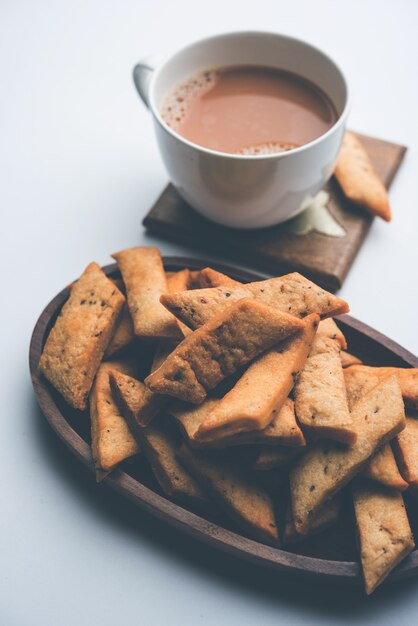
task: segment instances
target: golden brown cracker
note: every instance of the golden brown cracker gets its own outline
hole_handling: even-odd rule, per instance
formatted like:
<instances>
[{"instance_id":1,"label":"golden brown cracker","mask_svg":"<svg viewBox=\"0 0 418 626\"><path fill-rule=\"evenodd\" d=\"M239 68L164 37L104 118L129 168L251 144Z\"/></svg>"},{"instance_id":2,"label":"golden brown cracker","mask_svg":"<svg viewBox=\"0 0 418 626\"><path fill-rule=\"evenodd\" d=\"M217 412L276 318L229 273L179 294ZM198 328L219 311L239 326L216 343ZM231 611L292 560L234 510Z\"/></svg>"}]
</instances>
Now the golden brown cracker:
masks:
<instances>
[{"instance_id":1,"label":"golden brown cracker","mask_svg":"<svg viewBox=\"0 0 418 626\"><path fill-rule=\"evenodd\" d=\"M177 420L191 445L195 447L209 446L215 448L222 448L249 444L254 445L259 444L277 446L275 445L305 446L305 438L295 418L293 401L287 398L280 410L275 416L273 420L265 429L245 432L230 436L212 440L206 444L200 443L196 438L199 427L214 407L220 400L215 399L206 400L202 405L190 405L179 403L172 403L168 410Z\"/></svg>"},{"instance_id":2,"label":"golden brown cracker","mask_svg":"<svg viewBox=\"0 0 418 626\"><path fill-rule=\"evenodd\" d=\"M372 163L366 151L358 138L350 132L346 132L338 159L335 171L335 176L345 195L348 199L366 208L373 214L377 215L387 221L391 221L391 211L387 192Z\"/></svg>"},{"instance_id":3,"label":"golden brown cracker","mask_svg":"<svg viewBox=\"0 0 418 626\"><path fill-rule=\"evenodd\" d=\"M166 396L159 396L150 391L142 382L132 377L112 369L109 373L112 390L124 417L128 422L131 431L135 434L139 428L147 426L160 410L166 406L167 400Z\"/></svg>"},{"instance_id":4,"label":"golden brown cracker","mask_svg":"<svg viewBox=\"0 0 418 626\"><path fill-rule=\"evenodd\" d=\"M351 411L358 401L379 384L380 378L374 373L362 369L358 369L354 366L344 369L344 377L347 394L347 399L350 411Z\"/></svg>"},{"instance_id":5,"label":"golden brown cracker","mask_svg":"<svg viewBox=\"0 0 418 626\"><path fill-rule=\"evenodd\" d=\"M188 289L191 281L190 276L190 270L186 269L176 272L172 273L167 279L167 287L168 293L175 293L178 291L183 291ZM187 336L191 332L190 328L179 320L176 321L180 329L183 336Z\"/></svg>"},{"instance_id":6,"label":"golden brown cracker","mask_svg":"<svg viewBox=\"0 0 418 626\"><path fill-rule=\"evenodd\" d=\"M176 320L160 303L160 296L167 291L167 282L160 253L158 248L136 247L123 250L111 256L117 261L126 289L128 306L133 322L135 335L141 337L176 338L182 336Z\"/></svg>"},{"instance_id":7,"label":"golden brown cracker","mask_svg":"<svg viewBox=\"0 0 418 626\"><path fill-rule=\"evenodd\" d=\"M241 283L233 279L228 276L209 267L203 269L198 273L197 280L197 284L199 288L218 287L226 287L240 285Z\"/></svg>"},{"instance_id":8,"label":"golden brown cracker","mask_svg":"<svg viewBox=\"0 0 418 626\"><path fill-rule=\"evenodd\" d=\"M375 453L368 462L361 474L361 476L395 489L402 490L406 489L408 485L403 479L398 469L392 449L390 444L388 443ZM344 373L346 384L348 404L351 410L357 402L376 386L379 382L379 377L369 370L353 370L350 366Z\"/></svg>"},{"instance_id":9,"label":"golden brown cracker","mask_svg":"<svg viewBox=\"0 0 418 626\"><path fill-rule=\"evenodd\" d=\"M245 468L226 460L218 454L191 450L184 443L179 452L180 460L192 474L196 477L203 487L238 525L255 538L265 543L278 544L278 533L272 500L268 494L258 483L251 472Z\"/></svg>"},{"instance_id":10,"label":"golden brown cracker","mask_svg":"<svg viewBox=\"0 0 418 626\"><path fill-rule=\"evenodd\" d=\"M396 490L403 491L408 488L408 483L403 479L396 462L390 443L387 443L371 458L360 476ZM394 441L406 431L406 427L394 440Z\"/></svg>"},{"instance_id":11,"label":"golden brown cracker","mask_svg":"<svg viewBox=\"0 0 418 626\"><path fill-rule=\"evenodd\" d=\"M320 321L317 331L316 338L317 340L322 339L326 339L335 340L339 346L342 350L347 348L347 342L345 337L343 333L336 323L332 318L327 318Z\"/></svg>"},{"instance_id":12,"label":"golden brown cracker","mask_svg":"<svg viewBox=\"0 0 418 626\"><path fill-rule=\"evenodd\" d=\"M308 428L319 436L350 444L354 443L356 439L356 430L348 408L347 396L337 340L315 336L313 343L313 347L299 376L294 391L296 415L302 427ZM322 351L318 353L316 349L317 340L321 343Z\"/></svg>"},{"instance_id":13,"label":"golden brown cracker","mask_svg":"<svg viewBox=\"0 0 418 626\"><path fill-rule=\"evenodd\" d=\"M401 562L412 550L415 546L402 495L398 492L389 490L379 486L357 485L353 489L353 500L360 552L361 563L363 572L366 593L371 594L397 564Z\"/></svg>"},{"instance_id":14,"label":"golden brown cracker","mask_svg":"<svg viewBox=\"0 0 418 626\"><path fill-rule=\"evenodd\" d=\"M195 329L202 325L218 314L232 303L245 298L251 298L287 313L303 318L312 313L316 313L322 318L331 317L339 314L348 312L349 308L346 302L324 290L297 273L293 273L282 277L242 285L193 290L174 294L167 294L161 297L161 301L167 309L188 326Z\"/></svg>"},{"instance_id":15,"label":"golden brown cracker","mask_svg":"<svg viewBox=\"0 0 418 626\"><path fill-rule=\"evenodd\" d=\"M406 421L406 426L404 430L398 434L393 443L397 459L401 473L404 479L410 484L413 489L418 489L418 420L416 416L412 418L407 412Z\"/></svg>"},{"instance_id":16,"label":"golden brown cracker","mask_svg":"<svg viewBox=\"0 0 418 626\"><path fill-rule=\"evenodd\" d=\"M354 355L344 350L342 350L340 354L340 356L343 369L344 368L350 367L352 365L362 364L362 363L361 359L360 359Z\"/></svg>"},{"instance_id":17,"label":"golden brown cracker","mask_svg":"<svg viewBox=\"0 0 418 626\"><path fill-rule=\"evenodd\" d=\"M319 533L327 529L337 521L340 515L341 509L341 505L340 500L337 496L323 505L317 512L313 518L307 535L302 535L298 533L293 520L292 509L290 505L287 508L285 526L283 533L283 542L287 544L296 543L305 540L306 538Z\"/></svg>"},{"instance_id":18,"label":"golden brown cracker","mask_svg":"<svg viewBox=\"0 0 418 626\"><path fill-rule=\"evenodd\" d=\"M140 431L139 437L141 449L146 457L159 484L166 495L180 502L209 511L215 509L214 505L203 491L199 484L178 460L176 454L180 442L177 433L166 416L160 415L148 426Z\"/></svg>"},{"instance_id":19,"label":"golden brown cracker","mask_svg":"<svg viewBox=\"0 0 418 626\"><path fill-rule=\"evenodd\" d=\"M121 362L114 361L102 363L98 370L90 396L90 406L92 441L92 452L96 470L110 471L124 460L134 455L140 450L132 434L125 419L122 415L112 393L110 384L109 373L112 369L127 374L132 372L132 367L128 364Z\"/></svg>"},{"instance_id":20,"label":"golden brown cracker","mask_svg":"<svg viewBox=\"0 0 418 626\"><path fill-rule=\"evenodd\" d=\"M232 305L189 336L170 354L160 368L148 376L144 383L154 392L171 395L186 401L198 404L204 400L207 392L247 363L285 338L303 328L303 323L295 317L283 313L253 300L244 299Z\"/></svg>"},{"instance_id":21,"label":"golden brown cracker","mask_svg":"<svg viewBox=\"0 0 418 626\"><path fill-rule=\"evenodd\" d=\"M174 293L178 291L183 291L189 289L190 279L190 270L186 268L176 272L171 273L167 278L167 287L169 293Z\"/></svg>"},{"instance_id":22,"label":"golden brown cracker","mask_svg":"<svg viewBox=\"0 0 418 626\"><path fill-rule=\"evenodd\" d=\"M201 423L219 400L217 399L208 399L198 405L193 405L185 402L175 401L171 402L167 412L176 419L184 435L192 446L194 446L199 442L196 442L196 434Z\"/></svg>"},{"instance_id":23,"label":"golden brown cracker","mask_svg":"<svg viewBox=\"0 0 418 626\"><path fill-rule=\"evenodd\" d=\"M200 272L200 270L190 270L190 274L189 289L194 289L199 288L198 279Z\"/></svg>"},{"instance_id":24,"label":"golden brown cracker","mask_svg":"<svg viewBox=\"0 0 418 626\"><path fill-rule=\"evenodd\" d=\"M105 350L110 340L125 300L122 294L96 263L90 263L77 282L73 285L69 298L62 308L45 344L39 363L39 367L43 374L73 408L84 410L87 405L87 398Z\"/></svg>"},{"instance_id":25,"label":"golden brown cracker","mask_svg":"<svg viewBox=\"0 0 418 626\"><path fill-rule=\"evenodd\" d=\"M377 367L373 367L364 365L354 365L346 370L346 379L352 377L354 380L362 375L367 376L370 381L373 377L379 382L389 375L395 375L398 379L404 400L407 405L412 408L418 408L418 368Z\"/></svg>"},{"instance_id":26,"label":"golden brown cracker","mask_svg":"<svg viewBox=\"0 0 418 626\"><path fill-rule=\"evenodd\" d=\"M105 357L107 358L111 357L118 352L132 343L136 339L132 319L127 304L125 303L121 314L110 342L105 352Z\"/></svg>"},{"instance_id":27,"label":"golden brown cracker","mask_svg":"<svg viewBox=\"0 0 418 626\"><path fill-rule=\"evenodd\" d=\"M226 395L213 407L213 411L200 426L197 437L201 441L209 441L251 430L265 429L281 408L293 386L298 374L303 367L312 344L319 320L317 315L313 314L304 319L302 323L303 328L301 332L279 344L264 354L251 364L244 374Z\"/></svg>"},{"instance_id":28,"label":"golden brown cracker","mask_svg":"<svg viewBox=\"0 0 418 626\"><path fill-rule=\"evenodd\" d=\"M331 442L320 442L314 445L290 472L291 497L294 520L298 532L305 533L309 530L311 519L325 502L330 499L358 473L362 470L368 460L377 449L391 439L405 427L405 418L403 402L399 384L394 375L384 380L359 401L354 407L351 414L357 433L356 443L348 447Z\"/></svg>"}]
</instances>

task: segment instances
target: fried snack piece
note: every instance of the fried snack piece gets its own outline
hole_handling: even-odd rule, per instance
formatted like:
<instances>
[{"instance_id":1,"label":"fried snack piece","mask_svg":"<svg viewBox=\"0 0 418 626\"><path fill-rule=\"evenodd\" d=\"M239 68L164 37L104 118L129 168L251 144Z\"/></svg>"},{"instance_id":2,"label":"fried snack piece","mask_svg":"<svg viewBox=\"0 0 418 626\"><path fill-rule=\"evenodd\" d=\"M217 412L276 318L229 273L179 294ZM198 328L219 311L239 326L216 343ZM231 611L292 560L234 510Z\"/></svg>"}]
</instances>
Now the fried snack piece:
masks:
<instances>
[{"instance_id":1,"label":"fried snack piece","mask_svg":"<svg viewBox=\"0 0 418 626\"><path fill-rule=\"evenodd\" d=\"M119 278L110 278L108 277L115 286L116 284L117 289L125 296L124 286L123 281ZM77 282L78 278L77 280L71 282L67 287L68 290L71 290Z\"/></svg>"},{"instance_id":2,"label":"fried snack piece","mask_svg":"<svg viewBox=\"0 0 418 626\"><path fill-rule=\"evenodd\" d=\"M349 412L343 372L340 357L340 345L336 340L322 337L315 337L311 352L300 374L294 390L296 415L302 426L323 437L350 444L354 443L356 439L356 429ZM318 340L323 351L318 353L316 345Z\"/></svg>"},{"instance_id":3,"label":"fried snack piece","mask_svg":"<svg viewBox=\"0 0 418 626\"><path fill-rule=\"evenodd\" d=\"M388 222L391 220L391 211L387 192L382 182L374 168L365 149L357 137L350 132L346 132L338 159L335 171L335 176L345 196L350 200L366 208L372 213L380 217Z\"/></svg>"},{"instance_id":4,"label":"fried snack piece","mask_svg":"<svg viewBox=\"0 0 418 626\"><path fill-rule=\"evenodd\" d=\"M403 491L408 488L408 482L405 481L399 471L390 443L387 443L371 458L360 476L367 479L381 484L385 486L396 490ZM398 437L402 435L404 431L398 435Z\"/></svg>"},{"instance_id":5,"label":"fried snack piece","mask_svg":"<svg viewBox=\"0 0 418 626\"><path fill-rule=\"evenodd\" d=\"M277 468L281 469L286 468L290 465L306 452L307 447L287 447L283 446L271 447L261 447L256 460L253 466L255 470L264 471L271 470Z\"/></svg>"},{"instance_id":6,"label":"fried snack piece","mask_svg":"<svg viewBox=\"0 0 418 626\"><path fill-rule=\"evenodd\" d=\"M167 283L160 252L157 248L136 247L123 250L111 256L117 261L126 288L128 305L133 322L135 335L141 337L180 338L182 335L176 320L159 302L160 296L167 291Z\"/></svg>"},{"instance_id":7,"label":"fried snack piece","mask_svg":"<svg viewBox=\"0 0 418 626\"><path fill-rule=\"evenodd\" d=\"M127 304L125 303L117 324L115 331L105 352L105 357L108 358L110 357L132 343L136 339L132 319Z\"/></svg>"},{"instance_id":8,"label":"fried snack piece","mask_svg":"<svg viewBox=\"0 0 418 626\"><path fill-rule=\"evenodd\" d=\"M84 410L87 405L87 398L105 350L109 342L125 300L123 296L112 281L108 279L97 263L90 263L77 282L73 285L69 298L63 307L48 337L39 362L39 369L70 405L77 409Z\"/></svg>"},{"instance_id":9,"label":"fried snack piece","mask_svg":"<svg viewBox=\"0 0 418 626\"><path fill-rule=\"evenodd\" d=\"M123 362L114 361L102 363L98 370L90 396L90 407L92 442L92 452L96 470L110 471L122 461L138 453L139 448L112 394L109 376L110 371L115 370L127 374L132 374L132 366Z\"/></svg>"},{"instance_id":10,"label":"fried snack piece","mask_svg":"<svg viewBox=\"0 0 418 626\"><path fill-rule=\"evenodd\" d=\"M266 491L259 485L250 471L226 460L217 454L200 451L198 453L191 450L184 443L178 453L180 461L198 480L202 486L236 523L252 536L262 542L277 545L279 539L272 500Z\"/></svg>"},{"instance_id":11,"label":"fried snack piece","mask_svg":"<svg viewBox=\"0 0 418 626\"><path fill-rule=\"evenodd\" d=\"M244 299L232 305L189 336L172 352L160 367L146 378L145 383L152 391L174 396L186 401L199 404L205 399L207 390L212 389L225 378L233 374L239 368L285 338L303 328L303 323L295 317L280 312L254 300Z\"/></svg>"},{"instance_id":12,"label":"fried snack piece","mask_svg":"<svg viewBox=\"0 0 418 626\"><path fill-rule=\"evenodd\" d=\"M188 289L190 281L190 271L188 268L172 273L166 277L168 292L170 293L174 293L178 291L183 291Z\"/></svg>"},{"instance_id":13,"label":"fried snack piece","mask_svg":"<svg viewBox=\"0 0 418 626\"><path fill-rule=\"evenodd\" d=\"M301 322L303 328L302 332L286 340L261 356L253 363L249 367L243 375L227 394L214 406L212 411L202 423L195 438L202 442L206 442L218 440L223 437L229 437L246 431L259 430L266 428L280 410L291 390L300 371L303 367L312 344L319 320L318 315L312 314Z\"/></svg>"},{"instance_id":14,"label":"fried snack piece","mask_svg":"<svg viewBox=\"0 0 418 626\"><path fill-rule=\"evenodd\" d=\"M344 368L350 367L352 365L362 364L362 361L357 357L346 351L342 350L340 354L340 356L343 369Z\"/></svg>"},{"instance_id":15,"label":"fried snack piece","mask_svg":"<svg viewBox=\"0 0 418 626\"><path fill-rule=\"evenodd\" d=\"M183 291L188 289L190 284L190 270L185 269L180 271L172 273L167 279L167 285L168 293L175 293L178 291ZM183 336L187 336L191 332L190 328L179 320L176 321L180 329Z\"/></svg>"},{"instance_id":16,"label":"fried snack piece","mask_svg":"<svg viewBox=\"0 0 418 626\"><path fill-rule=\"evenodd\" d=\"M139 433L139 438L141 449L151 466L153 472L164 493L168 496L187 505L195 506L206 511L214 510L214 505L203 491L199 484L178 460L176 455L179 444L178 434L173 428L166 416L162 415L156 418L151 425L141 429Z\"/></svg>"},{"instance_id":17,"label":"fried snack piece","mask_svg":"<svg viewBox=\"0 0 418 626\"><path fill-rule=\"evenodd\" d=\"M283 535L283 542L289 544L305 540L306 538L319 533L328 528L338 520L341 509L340 499L336 497L327 502L320 508L312 519L308 535L302 535L297 532L293 519L292 510L290 503L286 511L286 520Z\"/></svg>"},{"instance_id":18,"label":"fried snack piece","mask_svg":"<svg viewBox=\"0 0 418 626\"><path fill-rule=\"evenodd\" d=\"M125 303L114 333L112 338L105 353L106 358L110 357L132 343L136 338L132 318L127 303ZM188 288L190 271L186 269L179 272L166 273L167 287L168 291L173 293L180 290L184 290ZM183 332L184 335L190 333L190 329L180 322L177 322ZM116 281L120 283L121 281Z\"/></svg>"},{"instance_id":19,"label":"fried snack piece","mask_svg":"<svg viewBox=\"0 0 418 626\"><path fill-rule=\"evenodd\" d=\"M341 349L347 348L347 343L344 335L340 329L332 318L326 318L320 322L317 331L315 344L319 344L321 339L331 339L336 341Z\"/></svg>"},{"instance_id":20,"label":"fried snack piece","mask_svg":"<svg viewBox=\"0 0 418 626\"><path fill-rule=\"evenodd\" d=\"M139 428L147 426L162 408L164 408L167 402L167 398L153 393L140 381L131 376L122 373L112 369L109 373L111 388L124 416L127 421L132 432L135 434Z\"/></svg>"},{"instance_id":21,"label":"fried snack piece","mask_svg":"<svg viewBox=\"0 0 418 626\"><path fill-rule=\"evenodd\" d=\"M242 285L204 289L198 289L191 291L165 295L160 298L162 304L178 318L194 330L218 314L232 303L245 298L251 298L282 311L302 318L311 313L316 313L322 318L330 317L343 313L348 312L349 308L346 302L324 290L297 273L293 273L282 277Z\"/></svg>"},{"instance_id":22,"label":"fried snack piece","mask_svg":"<svg viewBox=\"0 0 418 626\"><path fill-rule=\"evenodd\" d=\"M348 404L350 412L356 404L360 400L375 387L379 384L380 379L376 374L369 370L362 369L358 370L355 366L351 366L351 367L344 369L344 378L346 387Z\"/></svg>"},{"instance_id":23,"label":"fried snack piece","mask_svg":"<svg viewBox=\"0 0 418 626\"><path fill-rule=\"evenodd\" d=\"M215 439L205 445L216 448L222 448L239 445L250 444L299 446L305 446L305 438L295 418L293 401L288 397L280 410L265 429L239 433L228 437L223 437L218 440ZM203 447L201 443L196 438L196 434L201 424L220 400L211 399L198 406L185 405L180 403L173 403L168 410L177 420L189 442L194 447Z\"/></svg>"},{"instance_id":24,"label":"fried snack piece","mask_svg":"<svg viewBox=\"0 0 418 626\"><path fill-rule=\"evenodd\" d=\"M137 435L138 429L148 425L151 421L167 404L169 400L168 396L153 393L146 387L144 383L132 377L113 371L110 374L110 380L114 394L129 425L133 433ZM167 340L161 340L158 345L153 360L151 367L151 371L156 370L174 348L176 344Z\"/></svg>"},{"instance_id":25,"label":"fried snack piece","mask_svg":"<svg viewBox=\"0 0 418 626\"><path fill-rule=\"evenodd\" d=\"M177 401L173 401L167 409L168 413L174 417L178 423L184 435L191 445L194 446L198 445L195 436L200 425L213 408L219 401L218 399L208 399L199 405L192 405L188 403Z\"/></svg>"},{"instance_id":26,"label":"fried snack piece","mask_svg":"<svg viewBox=\"0 0 418 626\"><path fill-rule=\"evenodd\" d=\"M418 408L418 368L375 367L360 365L354 365L347 369L346 382L347 384L347 377L355 377L365 373L371 377L375 376L378 381L382 380L389 375L394 374L398 379L402 392L405 403L412 408Z\"/></svg>"},{"instance_id":27,"label":"fried snack piece","mask_svg":"<svg viewBox=\"0 0 418 626\"><path fill-rule=\"evenodd\" d=\"M194 289L199 288L198 279L200 272L200 270L190 270L190 279L188 288L190 289Z\"/></svg>"},{"instance_id":28,"label":"fried snack piece","mask_svg":"<svg viewBox=\"0 0 418 626\"><path fill-rule=\"evenodd\" d=\"M240 282L233 279L228 276L209 267L200 270L198 274L197 279L197 283L198 287L202 288L215 287L223 287L236 286L241 284Z\"/></svg>"},{"instance_id":29,"label":"fried snack piece","mask_svg":"<svg viewBox=\"0 0 418 626\"><path fill-rule=\"evenodd\" d=\"M406 427L394 440L394 447L401 474L414 490L418 489L418 418L412 417L407 413L406 420Z\"/></svg>"},{"instance_id":30,"label":"fried snack piece","mask_svg":"<svg viewBox=\"0 0 418 626\"><path fill-rule=\"evenodd\" d=\"M403 479L398 469L392 449L389 442L374 454L367 464L361 475L366 478L382 484L390 488L394 488L403 491L408 485ZM348 404L351 410L355 404L379 383L379 378L372 373L368 371L349 372L349 370L344 370L344 376L346 383Z\"/></svg>"},{"instance_id":31,"label":"fried snack piece","mask_svg":"<svg viewBox=\"0 0 418 626\"><path fill-rule=\"evenodd\" d=\"M344 487L364 466L375 450L391 439L405 427L404 407L399 384L394 375L382 381L355 405L351 414L357 433L357 442L348 448L331 442L320 442L314 445L290 472L290 481L293 516L297 531L304 534L309 531L311 520L322 505Z\"/></svg>"},{"instance_id":32,"label":"fried snack piece","mask_svg":"<svg viewBox=\"0 0 418 626\"><path fill-rule=\"evenodd\" d=\"M402 495L398 492L389 490L379 486L364 486L356 485L353 489L353 500L363 573L366 593L371 594L395 566L399 563L412 551L415 546Z\"/></svg>"}]
</instances>

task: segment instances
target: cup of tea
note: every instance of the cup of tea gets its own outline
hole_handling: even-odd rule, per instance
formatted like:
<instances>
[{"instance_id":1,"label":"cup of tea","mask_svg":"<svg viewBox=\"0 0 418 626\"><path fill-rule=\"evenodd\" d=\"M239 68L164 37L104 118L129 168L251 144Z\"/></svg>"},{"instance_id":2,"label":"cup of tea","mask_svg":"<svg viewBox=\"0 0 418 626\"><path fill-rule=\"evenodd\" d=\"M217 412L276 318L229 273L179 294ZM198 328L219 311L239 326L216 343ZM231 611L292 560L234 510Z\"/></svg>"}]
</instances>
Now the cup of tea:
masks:
<instances>
[{"instance_id":1,"label":"cup of tea","mask_svg":"<svg viewBox=\"0 0 418 626\"><path fill-rule=\"evenodd\" d=\"M262 32L235 32L206 38L184 48L159 63L144 60L135 66L133 76L138 93L151 112L160 153L170 178L180 195L204 217L226 226L248 229L266 227L280 223L296 216L332 175L344 135L349 106L348 88L344 75L335 62L318 49L300 40L278 34Z\"/></svg>"}]
</instances>

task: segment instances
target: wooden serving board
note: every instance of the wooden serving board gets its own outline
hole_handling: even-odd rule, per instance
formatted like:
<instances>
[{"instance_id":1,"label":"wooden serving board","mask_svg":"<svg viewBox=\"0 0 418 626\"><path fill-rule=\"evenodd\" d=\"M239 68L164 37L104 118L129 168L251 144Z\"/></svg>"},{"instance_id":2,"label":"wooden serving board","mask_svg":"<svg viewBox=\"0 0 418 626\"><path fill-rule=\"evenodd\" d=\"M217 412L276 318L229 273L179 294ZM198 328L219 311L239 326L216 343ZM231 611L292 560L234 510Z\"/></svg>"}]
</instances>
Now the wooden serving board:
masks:
<instances>
[{"instance_id":1,"label":"wooden serving board","mask_svg":"<svg viewBox=\"0 0 418 626\"><path fill-rule=\"evenodd\" d=\"M343 502L344 510L339 523L325 532L282 548L273 547L249 538L226 516L213 518L175 503L163 494L146 463L140 456L122 464L103 479L102 484L115 490L135 505L185 533L227 553L299 578L308 578L321 581L361 585L362 579L355 542L355 532L350 499ZM33 387L40 407L52 428L78 460L84 464L90 473L90 479L94 480L95 472L90 445L90 419L87 411L83 412L71 408L40 373L38 367L40 356L49 332L69 294L67 287L57 295L46 307L40 316L33 331L30 347L30 368ZM343 315L336 319L347 339L350 351L364 360L367 364L403 367L418 367L418 359L394 342L376 331L348 315ZM413 576L418 573L418 550L414 550L389 576L384 584ZM205 261L171 257L163 259L166 271L177 271L186 267L195 270L205 268ZM214 268L243 283L263 279L260 275L215 263ZM418 537L418 507L416 502L406 494L408 514L414 534ZM113 264L103 268L107 275L113 278L121 278L117 266Z\"/></svg>"},{"instance_id":2,"label":"wooden serving board","mask_svg":"<svg viewBox=\"0 0 418 626\"><path fill-rule=\"evenodd\" d=\"M347 233L340 238L326 236L314 231L304 235L290 234L284 224L259 230L242 230L229 228L213 223L197 213L182 199L173 186L169 183L142 223L150 232L191 245L194 249L202 249L238 260L274 275L278 275L292 271L298 271L327 289L334 292L340 288L369 230L373 217L357 207L344 197L334 178L324 187L330 195L329 210ZM400 145L358 134L384 184L389 188L407 149Z\"/></svg>"}]
</instances>

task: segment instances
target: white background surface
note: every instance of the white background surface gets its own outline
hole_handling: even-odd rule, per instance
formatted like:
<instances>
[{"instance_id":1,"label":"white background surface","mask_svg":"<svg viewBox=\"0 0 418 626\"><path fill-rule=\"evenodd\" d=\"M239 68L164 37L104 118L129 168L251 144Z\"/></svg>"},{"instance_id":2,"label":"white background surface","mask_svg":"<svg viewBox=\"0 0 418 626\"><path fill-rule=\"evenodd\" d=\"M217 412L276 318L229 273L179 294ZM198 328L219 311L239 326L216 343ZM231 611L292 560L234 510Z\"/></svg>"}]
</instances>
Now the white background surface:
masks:
<instances>
[{"instance_id":1,"label":"white background surface","mask_svg":"<svg viewBox=\"0 0 418 626\"><path fill-rule=\"evenodd\" d=\"M413 624L418 611L418 580L379 591L369 600L358 593L301 585L229 558L170 530L95 484L51 433L35 404L28 375L27 354L31 330L43 306L91 260L108 264L110 252L132 245L156 242L142 231L141 219L167 182L147 115L130 82L132 65L144 55L177 48L196 38L220 31L257 28L303 37L332 55L347 72L354 102L349 124L353 129L408 145L410 149L390 192L395 220L389 225L376 220L341 293L350 302L353 314L417 353L417 195L418 149L417 128L418 92L416 79L418 4L412 1L341 2L331 1L185 1L1 1L0 6L0 251L2 263L1 329L2 335L0 494L0 626L71 626L130 624L165 625L340 624ZM162 252L195 255L197 251L161 242Z\"/></svg>"}]
</instances>

